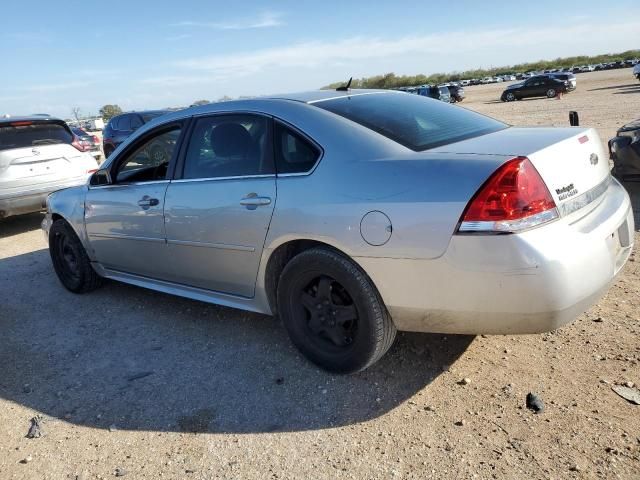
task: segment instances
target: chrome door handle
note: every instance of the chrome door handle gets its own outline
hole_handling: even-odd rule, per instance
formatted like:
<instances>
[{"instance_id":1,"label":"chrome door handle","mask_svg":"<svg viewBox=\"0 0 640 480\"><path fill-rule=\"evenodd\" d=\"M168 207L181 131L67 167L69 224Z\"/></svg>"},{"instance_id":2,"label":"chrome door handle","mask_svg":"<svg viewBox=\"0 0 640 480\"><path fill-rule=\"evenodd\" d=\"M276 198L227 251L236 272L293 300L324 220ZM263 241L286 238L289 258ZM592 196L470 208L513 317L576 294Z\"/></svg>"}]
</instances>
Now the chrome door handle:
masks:
<instances>
[{"instance_id":1,"label":"chrome door handle","mask_svg":"<svg viewBox=\"0 0 640 480\"><path fill-rule=\"evenodd\" d=\"M145 196L140 200L138 201L138 205L144 208L145 207L157 206L159 204L159 200L155 198L151 198L147 196Z\"/></svg>"},{"instance_id":2,"label":"chrome door handle","mask_svg":"<svg viewBox=\"0 0 640 480\"><path fill-rule=\"evenodd\" d=\"M254 193L246 195L242 200L241 198L240 204L249 208L254 207L268 205L271 203L271 198L267 197L261 197Z\"/></svg>"}]
</instances>

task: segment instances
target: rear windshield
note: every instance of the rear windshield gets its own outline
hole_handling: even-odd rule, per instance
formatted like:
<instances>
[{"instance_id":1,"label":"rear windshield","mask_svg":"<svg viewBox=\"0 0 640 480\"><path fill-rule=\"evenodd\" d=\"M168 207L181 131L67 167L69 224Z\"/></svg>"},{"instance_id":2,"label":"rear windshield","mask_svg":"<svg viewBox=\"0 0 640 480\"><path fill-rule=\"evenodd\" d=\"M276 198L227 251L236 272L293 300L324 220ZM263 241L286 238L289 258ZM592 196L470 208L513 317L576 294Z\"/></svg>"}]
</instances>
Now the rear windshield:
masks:
<instances>
[{"instance_id":1,"label":"rear windshield","mask_svg":"<svg viewBox=\"0 0 640 480\"><path fill-rule=\"evenodd\" d=\"M337 114L368 128L415 151L421 151L490 133L507 128L507 125L490 118L465 109L439 101L408 93L393 93L389 92L351 96L317 102L313 105Z\"/></svg>"},{"instance_id":2,"label":"rear windshield","mask_svg":"<svg viewBox=\"0 0 640 480\"><path fill-rule=\"evenodd\" d=\"M141 113L140 115L142 116L144 123L147 123L153 119L160 116L165 114L167 112L161 111L157 111L159 112L153 112Z\"/></svg>"},{"instance_id":3,"label":"rear windshield","mask_svg":"<svg viewBox=\"0 0 640 480\"><path fill-rule=\"evenodd\" d=\"M66 143L71 144L73 140L71 133L62 125L54 123L30 123L25 125L21 125L17 121L16 124L0 125L0 150L6 150L10 149Z\"/></svg>"}]
</instances>

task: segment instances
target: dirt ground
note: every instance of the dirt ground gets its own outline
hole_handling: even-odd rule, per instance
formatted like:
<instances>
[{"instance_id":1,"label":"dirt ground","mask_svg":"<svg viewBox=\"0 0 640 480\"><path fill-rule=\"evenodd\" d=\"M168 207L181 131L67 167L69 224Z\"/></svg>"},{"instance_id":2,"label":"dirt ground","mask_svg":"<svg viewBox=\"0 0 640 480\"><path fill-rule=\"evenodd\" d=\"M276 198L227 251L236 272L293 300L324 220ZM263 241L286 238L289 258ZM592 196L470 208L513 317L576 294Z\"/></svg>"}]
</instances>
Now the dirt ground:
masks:
<instances>
[{"instance_id":1,"label":"dirt ground","mask_svg":"<svg viewBox=\"0 0 640 480\"><path fill-rule=\"evenodd\" d=\"M504 478L509 479L640 478L640 409L612 392L613 383L640 382L640 257L635 253L606 297L567 328L543 335L470 337L403 333L384 359L370 369L355 376L332 376L310 365L292 347L282 326L275 319L173 297L112 282L92 294L79 296L66 292L56 280L39 226L40 214L0 222L0 459L0 479L106 479L123 476L128 479L292 478L311 479L358 478ZM543 99L506 103L496 102L504 85L470 87L463 105L517 125L567 125L569 109L579 111L582 125L596 126L605 141L622 124L640 116L640 86L626 69L578 75L578 90L559 101ZM525 407L525 395L535 391L546 405L543 413L535 414ZM42 415L43 437L26 439L31 417ZM640 226L640 186L631 186Z\"/></svg>"}]
</instances>

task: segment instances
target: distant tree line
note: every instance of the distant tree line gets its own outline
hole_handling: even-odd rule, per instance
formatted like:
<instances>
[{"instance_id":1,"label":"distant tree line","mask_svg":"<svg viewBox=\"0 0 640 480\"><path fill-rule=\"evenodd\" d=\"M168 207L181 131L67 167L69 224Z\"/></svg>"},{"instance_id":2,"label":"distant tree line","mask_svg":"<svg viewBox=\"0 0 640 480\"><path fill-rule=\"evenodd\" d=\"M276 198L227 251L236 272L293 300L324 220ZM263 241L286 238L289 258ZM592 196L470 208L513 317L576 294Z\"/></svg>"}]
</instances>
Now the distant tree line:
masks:
<instances>
[{"instance_id":1,"label":"distant tree line","mask_svg":"<svg viewBox=\"0 0 640 480\"><path fill-rule=\"evenodd\" d=\"M629 50L624 52L615 54L606 54L595 56L580 56L557 58L553 60L541 60L536 62L524 63L511 66L504 66L488 69L477 69L458 72L411 75L405 75L399 76L392 73L365 78L353 79L351 88L365 88L386 89L427 84L440 84L453 81L491 76L510 74L532 71L541 71L554 68L560 68L590 64L607 63L640 58L640 50ZM348 79L333 83L321 88L326 89L334 89L345 84Z\"/></svg>"}]
</instances>

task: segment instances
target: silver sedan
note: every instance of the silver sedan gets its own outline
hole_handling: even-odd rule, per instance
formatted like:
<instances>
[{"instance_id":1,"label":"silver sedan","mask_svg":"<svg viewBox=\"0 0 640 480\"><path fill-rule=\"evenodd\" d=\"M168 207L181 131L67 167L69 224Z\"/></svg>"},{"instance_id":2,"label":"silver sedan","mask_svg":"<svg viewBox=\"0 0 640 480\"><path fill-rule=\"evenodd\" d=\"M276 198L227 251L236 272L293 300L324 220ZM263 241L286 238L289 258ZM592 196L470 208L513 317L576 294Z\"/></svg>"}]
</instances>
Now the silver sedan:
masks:
<instances>
[{"instance_id":1,"label":"silver sedan","mask_svg":"<svg viewBox=\"0 0 640 480\"><path fill-rule=\"evenodd\" d=\"M43 224L55 270L64 286L76 294L94 290L106 278L221 305L281 316L293 342L310 360L333 372L354 372L366 368L382 357L394 340L396 330L470 334L507 334L545 332L571 321L601 297L631 254L634 228L629 196L609 172L608 162L595 130L587 128L516 128L456 106L401 92L352 90L315 92L212 104L172 113L145 125L115 151L87 185L54 193L48 199L48 212Z\"/></svg>"}]
</instances>

